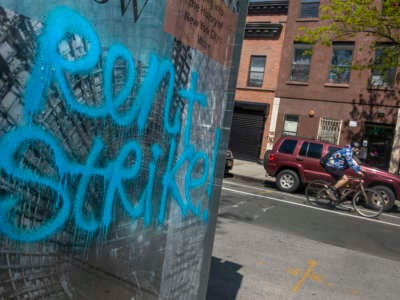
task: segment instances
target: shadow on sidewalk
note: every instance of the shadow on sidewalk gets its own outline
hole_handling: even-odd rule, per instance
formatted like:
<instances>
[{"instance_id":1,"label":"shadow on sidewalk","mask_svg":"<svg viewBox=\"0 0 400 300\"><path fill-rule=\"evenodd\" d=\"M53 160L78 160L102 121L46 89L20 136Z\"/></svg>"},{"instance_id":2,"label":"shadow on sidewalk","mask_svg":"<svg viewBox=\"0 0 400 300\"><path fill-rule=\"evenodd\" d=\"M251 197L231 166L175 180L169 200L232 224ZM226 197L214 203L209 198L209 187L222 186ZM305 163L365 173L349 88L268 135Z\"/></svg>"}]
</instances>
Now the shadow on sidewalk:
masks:
<instances>
[{"instance_id":1,"label":"shadow on sidewalk","mask_svg":"<svg viewBox=\"0 0 400 300\"><path fill-rule=\"evenodd\" d=\"M237 272L242 266L238 264L229 261L221 260L220 258L212 257L209 280L208 285L207 295L206 300L235 300L241 284L243 276Z\"/></svg>"}]
</instances>

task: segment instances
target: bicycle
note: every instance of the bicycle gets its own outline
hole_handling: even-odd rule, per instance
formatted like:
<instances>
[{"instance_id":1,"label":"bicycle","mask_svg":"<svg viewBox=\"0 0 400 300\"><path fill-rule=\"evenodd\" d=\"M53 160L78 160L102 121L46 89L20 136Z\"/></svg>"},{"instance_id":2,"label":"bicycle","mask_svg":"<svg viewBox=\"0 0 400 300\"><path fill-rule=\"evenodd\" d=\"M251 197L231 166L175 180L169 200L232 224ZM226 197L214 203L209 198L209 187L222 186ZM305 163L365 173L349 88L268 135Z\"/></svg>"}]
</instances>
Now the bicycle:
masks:
<instances>
[{"instance_id":1,"label":"bicycle","mask_svg":"<svg viewBox=\"0 0 400 300\"><path fill-rule=\"evenodd\" d=\"M355 211L360 215L369 218L376 218L383 212L384 206L384 200L378 192L370 188L365 188L363 178L350 178L349 184L339 190L340 195L340 199L334 202L328 196L328 189L333 189L333 185L327 181L321 180L315 180L308 184L305 191L306 201L310 204L314 206L328 207L332 208L341 207L346 210L351 211ZM351 201L351 206L347 203Z\"/></svg>"}]
</instances>

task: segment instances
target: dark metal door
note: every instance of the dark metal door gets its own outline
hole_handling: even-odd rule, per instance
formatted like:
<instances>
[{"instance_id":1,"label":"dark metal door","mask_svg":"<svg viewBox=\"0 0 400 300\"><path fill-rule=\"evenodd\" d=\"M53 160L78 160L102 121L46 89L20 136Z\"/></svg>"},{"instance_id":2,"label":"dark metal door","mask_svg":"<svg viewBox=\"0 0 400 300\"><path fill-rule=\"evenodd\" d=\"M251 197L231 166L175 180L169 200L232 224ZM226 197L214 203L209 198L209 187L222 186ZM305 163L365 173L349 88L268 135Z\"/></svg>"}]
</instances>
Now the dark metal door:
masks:
<instances>
[{"instance_id":1,"label":"dark metal door","mask_svg":"<svg viewBox=\"0 0 400 300\"><path fill-rule=\"evenodd\" d=\"M229 146L233 153L235 158L246 160L254 161L258 160L261 150L265 119L268 106L267 104L263 104L244 102L236 102L232 120L231 131Z\"/></svg>"},{"instance_id":2,"label":"dark metal door","mask_svg":"<svg viewBox=\"0 0 400 300\"><path fill-rule=\"evenodd\" d=\"M365 125L365 134L363 140L363 142L367 148L366 162L370 165L384 170L388 170L391 154L393 141L394 131L394 125L367 123Z\"/></svg>"}]
</instances>

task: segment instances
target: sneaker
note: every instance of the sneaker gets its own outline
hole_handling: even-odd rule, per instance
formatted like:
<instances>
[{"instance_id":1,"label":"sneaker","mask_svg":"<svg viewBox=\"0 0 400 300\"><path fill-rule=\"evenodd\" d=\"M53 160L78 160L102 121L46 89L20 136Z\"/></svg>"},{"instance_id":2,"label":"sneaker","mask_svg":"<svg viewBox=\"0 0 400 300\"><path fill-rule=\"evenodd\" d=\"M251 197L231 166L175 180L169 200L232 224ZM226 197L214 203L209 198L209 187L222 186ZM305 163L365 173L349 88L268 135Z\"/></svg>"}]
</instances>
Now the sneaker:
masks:
<instances>
[{"instance_id":1,"label":"sneaker","mask_svg":"<svg viewBox=\"0 0 400 300\"><path fill-rule=\"evenodd\" d=\"M326 191L328 197L332 202L336 202L338 198L337 199L337 195L333 189L329 188Z\"/></svg>"},{"instance_id":2,"label":"sneaker","mask_svg":"<svg viewBox=\"0 0 400 300\"><path fill-rule=\"evenodd\" d=\"M341 195L339 191L335 188L333 190L336 196L337 201L340 201L341 199Z\"/></svg>"}]
</instances>

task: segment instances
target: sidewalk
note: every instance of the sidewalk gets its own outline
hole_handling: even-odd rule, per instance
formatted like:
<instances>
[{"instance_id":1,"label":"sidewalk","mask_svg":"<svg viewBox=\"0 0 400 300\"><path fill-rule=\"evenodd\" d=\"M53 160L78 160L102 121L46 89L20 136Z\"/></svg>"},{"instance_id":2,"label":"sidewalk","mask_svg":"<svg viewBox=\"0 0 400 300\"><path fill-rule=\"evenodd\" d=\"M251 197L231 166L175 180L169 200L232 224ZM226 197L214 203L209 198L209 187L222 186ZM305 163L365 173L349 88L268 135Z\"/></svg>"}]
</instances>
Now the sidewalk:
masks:
<instances>
[{"instance_id":1,"label":"sidewalk","mask_svg":"<svg viewBox=\"0 0 400 300\"><path fill-rule=\"evenodd\" d=\"M255 162L235 159L234 164L232 169L229 173L231 176L242 179L263 182L267 180L270 181L275 181L275 177L266 176L266 172L264 168L262 163Z\"/></svg>"}]
</instances>

